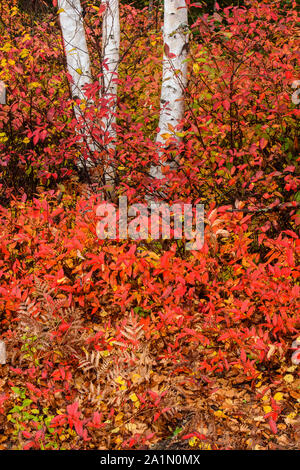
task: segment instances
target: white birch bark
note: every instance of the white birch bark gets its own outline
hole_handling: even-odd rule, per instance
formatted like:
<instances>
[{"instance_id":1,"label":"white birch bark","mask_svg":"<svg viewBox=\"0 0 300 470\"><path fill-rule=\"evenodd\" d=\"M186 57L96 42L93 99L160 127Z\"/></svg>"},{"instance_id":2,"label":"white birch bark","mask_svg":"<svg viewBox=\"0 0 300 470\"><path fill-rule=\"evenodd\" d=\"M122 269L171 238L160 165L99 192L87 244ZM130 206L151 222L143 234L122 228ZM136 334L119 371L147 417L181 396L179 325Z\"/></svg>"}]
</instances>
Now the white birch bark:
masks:
<instances>
[{"instance_id":1,"label":"white birch bark","mask_svg":"<svg viewBox=\"0 0 300 470\"><path fill-rule=\"evenodd\" d=\"M163 70L160 105L160 109L159 130L156 141L159 144L164 145L166 141L163 134L170 134L169 123L175 129L183 117L184 111L184 92L187 82L187 62L186 62L188 47L188 12L185 0L164 0L164 16L163 35L164 45ZM150 175L157 179L163 179L162 166L152 165L150 169ZM179 136L175 140L180 141Z\"/></svg>"},{"instance_id":2,"label":"white birch bark","mask_svg":"<svg viewBox=\"0 0 300 470\"><path fill-rule=\"evenodd\" d=\"M58 0L59 16L64 46L68 72L72 78L70 85L71 93L73 99L79 99L84 101L85 97L83 89L86 84L92 84L91 78L90 61L88 49L85 34L82 10L80 0ZM89 127L87 122L81 132L85 137L90 151L95 150L94 145L90 136ZM74 108L75 116L78 120L81 114L80 108L76 105ZM90 160L88 160L86 165L90 166Z\"/></svg>"},{"instance_id":3,"label":"white birch bark","mask_svg":"<svg viewBox=\"0 0 300 470\"><path fill-rule=\"evenodd\" d=\"M0 364L2 365L6 364L6 349L4 341L0 340Z\"/></svg>"},{"instance_id":4,"label":"white birch bark","mask_svg":"<svg viewBox=\"0 0 300 470\"><path fill-rule=\"evenodd\" d=\"M102 45L102 57L103 63L102 67L103 77L103 85L102 98L107 98L109 110L107 117L103 120L104 124L104 128L107 134L109 141L106 147L110 156L113 158L115 152L116 138L116 132L115 128L116 120L115 116L117 100L117 83L119 58L120 36L119 7L119 0L102 0L102 4L106 6L103 16ZM114 168L111 166L107 166L105 174L106 183L111 184L114 179Z\"/></svg>"},{"instance_id":5,"label":"white birch bark","mask_svg":"<svg viewBox=\"0 0 300 470\"><path fill-rule=\"evenodd\" d=\"M58 0L59 16L65 50L68 72L72 77L73 83L70 84L72 97L77 98L84 99L83 87L87 84L91 83L90 59L86 41L81 5L80 0Z\"/></svg>"},{"instance_id":6,"label":"white birch bark","mask_svg":"<svg viewBox=\"0 0 300 470\"><path fill-rule=\"evenodd\" d=\"M0 104L6 104L6 86L4 82L2 81L0 81Z\"/></svg>"}]
</instances>

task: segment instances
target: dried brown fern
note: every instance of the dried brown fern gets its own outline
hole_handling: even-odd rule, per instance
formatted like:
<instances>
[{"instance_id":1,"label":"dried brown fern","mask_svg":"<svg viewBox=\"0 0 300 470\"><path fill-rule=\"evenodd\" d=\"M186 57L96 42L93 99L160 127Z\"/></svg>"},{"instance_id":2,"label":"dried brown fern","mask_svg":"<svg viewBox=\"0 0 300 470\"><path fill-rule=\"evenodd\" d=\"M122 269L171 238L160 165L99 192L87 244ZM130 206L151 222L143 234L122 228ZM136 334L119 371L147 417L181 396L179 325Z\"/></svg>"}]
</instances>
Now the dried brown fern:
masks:
<instances>
[{"instance_id":1,"label":"dried brown fern","mask_svg":"<svg viewBox=\"0 0 300 470\"><path fill-rule=\"evenodd\" d=\"M60 299L55 298L54 289L50 289L45 282L35 279L35 291L33 294L34 301L28 299L20 305L18 312L18 323L13 335L8 341L11 361L21 363L25 360L35 359L36 360L45 355L53 356L54 351L59 352L64 357L78 353L84 344L84 332L82 316L81 312L77 309L65 307L65 301ZM36 352L30 355L28 352L29 346L33 346ZM62 332L60 326L64 324L68 326Z\"/></svg>"},{"instance_id":2,"label":"dried brown fern","mask_svg":"<svg viewBox=\"0 0 300 470\"><path fill-rule=\"evenodd\" d=\"M84 373L86 373L92 370L96 372L97 379L107 371L111 364L111 361L107 360L108 359L103 359L100 351L92 351L90 354L87 350L85 353L86 355L85 359L80 359L79 357L79 364L78 368L83 369Z\"/></svg>"},{"instance_id":3,"label":"dried brown fern","mask_svg":"<svg viewBox=\"0 0 300 470\"><path fill-rule=\"evenodd\" d=\"M119 341L114 341L113 344L123 347L127 347L130 345L136 347L138 347L140 341L144 336L143 326L139 324L138 317L131 313L128 319L125 324L121 327L120 332L125 339L124 343ZM129 345L128 343L129 340Z\"/></svg>"},{"instance_id":4,"label":"dried brown fern","mask_svg":"<svg viewBox=\"0 0 300 470\"><path fill-rule=\"evenodd\" d=\"M81 385L81 390L78 390L89 400L93 403L104 401L108 405L112 405L117 406L124 402L124 397L133 392L134 387L139 387L141 383L150 381L151 370L154 361L149 352L149 347L143 343L140 344L138 349L130 350L124 350L124 344L121 343L122 348L118 347L118 342L113 342L115 347L108 357L103 358L100 351L86 352L84 358L79 358L79 364L78 369L85 374L84 381L87 385ZM120 380L127 384L131 384L133 375L136 381L128 387L124 387L120 386Z\"/></svg>"}]
</instances>

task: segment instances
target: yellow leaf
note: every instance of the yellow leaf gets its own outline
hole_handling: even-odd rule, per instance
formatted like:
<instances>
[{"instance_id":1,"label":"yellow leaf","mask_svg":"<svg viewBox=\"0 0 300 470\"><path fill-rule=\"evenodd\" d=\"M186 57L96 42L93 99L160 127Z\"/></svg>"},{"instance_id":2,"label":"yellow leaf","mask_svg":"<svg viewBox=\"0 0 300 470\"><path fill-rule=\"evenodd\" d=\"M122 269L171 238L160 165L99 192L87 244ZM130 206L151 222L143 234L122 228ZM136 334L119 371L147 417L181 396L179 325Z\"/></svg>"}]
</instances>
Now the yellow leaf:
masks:
<instances>
[{"instance_id":1,"label":"yellow leaf","mask_svg":"<svg viewBox=\"0 0 300 470\"><path fill-rule=\"evenodd\" d=\"M288 374L284 376L284 381L287 383L291 383L295 380L294 379L293 375L289 374Z\"/></svg>"},{"instance_id":2,"label":"yellow leaf","mask_svg":"<svg viewBox=\"0 0 300 470\"><path fill-rule=\"evenodd\" d=\"M222 410L218 410L214 412L214 414L217 418L218 417L226 418L226 416Z\"/></svg>"},{"instance_id":3,"label":"yellow leaf","mask_svg":"<svg viewBox=\"0 0 300 470\"><path fill-rule=\"evenodd\" d=\"M20 53L20 57L23 58L27 57L29 55L29 51L26 49L22 50L22 52Z\"/></svg>"},{"instance_id":4,"label":"yellow leaf","mask_svg":"<svg viewBox=\"0 0 300 470\"><path fill-rule=\"evenodd\" d=\"M264 406L263 409L265 413L268 413L272 411L272 408L269 406Z\"/></svg>"},{"instance_id":5,"label":"yellow leaf","mask_svg":"<svg viewBox=\"0 0 300 470\"><path fill-rule=\"evenodd\" d=\"M297 365L294 365L290 367L287 369L287 372L295 372L296 368L297 370Z\"/></svg>"},{"instance_id":6,"label":"yellow leaf","mask_svg":"<svg viewBox=\"0 0 300 470\"><path fill-rule=\"evenodd\" d=\"M283 400L283 394L279 392L274 395L274 399L275 401L279 401Z\"/></svg>"},{"instance_id":7,"label":"yellow leaf","mask_svg":"<svg viewBox=\"0 0 300 470\"><path fill-rule=\"evenodd\" d=\"M120 376L118 376L115 380L115 382L121 385L125 385L125 380Z\"/></svg>"},{"instance_id":8,"label":"yellow leaf","mask_svg":"<svg viewBox=\"0 0 300 470\"><path fill-rule=\"evenodd\" d=\"M37 82L33 82L29 83L28 87L29 89L33 89L38 87L41 85Z\"/></svg>"},{"instance_id":9,"label":"yellow leaf","mask_svg":"<svg viewBox=\"0 0 300 470\"><path fill-rule=\"evenodd\" d=\"M160 258L160 256L154 252L150 251L147 255L148 257L155 260L159 260Z\"/></svg>"},{"instance_id":10,"label":"yellow leaf","mask_svg":"<svg viewBox=\"0 0 300 470\"><path fill-rule=\"evenodd\" d=\"M12 7L11 10L11 15L12 17L16 15L18 12L18 8L16 7Z\"/></svg>"},{"instance_id":11,"label":"yellow leaf","mask_svg":"<svg viewBox=\"0 0 300 470\"><path fill-rule=\"evenodd\" d=\"M194 436L190 439L189 440L189 445L192 447L194 447L196 444L198 440L196 436Z\"/></svg>"},{"instance_id":12,"label":"yellow leaf","mask_svg":"<svg viewBox=\"0 0 300 470\"><path fill-rule=\"evenodd\" d=\"M79 75L82 75L82 70L79 68L77 68L76 71Z\"/></svg>"},{"instance_id":13,"label":"yellow leaf","mask_svg":"<svg viewBox=\"0 0 300 470\"><path fill-rule=\"evenodd\" d=\"M200 70L200 68L199 64L195 63L193 65L193 70L195 74L198 74Z\"/></svg>"},{"instance_id":14,"label":"yellow leaf","mask_svg":"<svg viewBox=\"0 0 300 470\"><path fill-rule=\"evenodd\" d=\"M131 377L131 379L133 383L137 383L141 378L141 377L140 375L135 373L135 375L134 373Z\"/></svg>"},{"instance_id":15,"label":"yellow leaf","mask_svg":"<svg viewBox=\"0 0 300 470\"><path fill-rule=\"evenodd\" d=\"M1 49L2 50L6 52L8 52L12 49L12 45L8 42L7 41Z\"/></svg>"},{"instance_id":16,"label":"yellow leaf","mask_svg":"<svg viewBox=\"0 0 300 470\"><path fill-rule=\"evenodd\" d=\"M116 424L120 424L122 422L124 415L125 414L121 412L117 414L115 418L115 422Z\"/></svg>"},{"instance_id":17,"label":"yellow leaf","mask_svg":"<svg viewBox=\"0 0 300 470\"><path fill-rule=\"evenodd\" d=\"M69 268L73 268L74 264L73 266L73 260L71 257L70 259L66 259L65 262L65 263Z\"/></svg>"},{"instance_id":18,"label":"yellow leaf","mask_svg":"<svg viewBox=\"0 0 300 470\"><path fill-rule=\"evenodd\" d=\"M171 134L167 133L163 133L165 134L161 134L161 137L165 140L169 139L171 136Z\"/></svg>"},{"instance_id":19,"label":"yellow leaf","mask_svg":"<svg viewBox=\"0 0 300 470\"><path fill-rule=\"evenodd\" d=\"M211 447L212 446L208 443L200 442L198 448L202 450L212 450Z\"/></svg>"},{"instance_id":20,"label":"yellow leaf","mask_svg":"<svg viewBox=\"0 0 300 470\"><path fill-rule=\"evenodd\" d=\"M134 402L138 401L138 398L136 394L134 393L133 393L128 397Z\"/></svg>"},{"instance_id":21,"label":"yellow leaf","mask_svg":"<svg viewBox=\"0 0 300 470\"><path fill-rule=\"evenodd\" d=\"M110 355L108 354L110 354L108 350L102 350L104 351L100 351L100 354L102 357L106 357Z\"/></svg>"},{"instance_id":22,"label":"yellow leaf","mask_svg":"<svg viewBox=\"0 0 300 470\"><path fill-rule=\"evenodd\" d=\"M285 417L285 422L288 424L292 424L297 416L297 412L294 411L287 415L286 419Z\"/></svg>"},{"instance_id":23,"label":"yellow leaf","mask_svg":"<svg viewBox=\"0 0 300 470\"><path fill-rule=\"evenodd\" d=\"M64 12L66 11L62 8L58 10L57 14L59 14L63 12Z\"/></svg>"}]
</instances>

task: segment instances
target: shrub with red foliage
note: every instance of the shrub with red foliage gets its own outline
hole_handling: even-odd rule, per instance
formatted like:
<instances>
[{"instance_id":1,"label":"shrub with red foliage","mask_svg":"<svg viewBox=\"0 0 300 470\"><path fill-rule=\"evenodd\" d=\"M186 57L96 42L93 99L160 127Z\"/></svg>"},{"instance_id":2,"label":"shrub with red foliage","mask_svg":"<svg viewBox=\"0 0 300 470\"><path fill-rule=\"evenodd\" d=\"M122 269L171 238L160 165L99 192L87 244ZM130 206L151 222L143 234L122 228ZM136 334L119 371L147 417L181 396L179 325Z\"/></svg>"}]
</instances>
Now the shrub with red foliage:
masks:
<instances>
[{"instance_id":1,"label":"shrub with red foliage","mask_svg":"<svg viewBox=\"0 0 300 470\"><path fill-rule=\"evenodd\" d=\"M191 26L189 82L186 92L186 114L178 129L171 128L163 152L165 180L152 181L147 170L159 156L154 143L159 109L159 90L162 44L154 19L130 6L122 6L123 51L128 60L120 64L117 128L118 140L115 155L107 155L101 120L108 110L100 98L98 80L85 91L94 104L82 108L84 119L92 123L91 134L99 148L93 156L100 179L95 192L87 195L76 174L76 166L91 154L76 132L83 123L75 120L63 69L62 50L57 26L52 15L34 25L35 36L28 34L26 23L29 17L11 2L11 11L0 11L6 30L0 51L1 79L8 83L8 102L0 108L1 185L3 201L0 212L0 307L2 338L7 342L8 364L2 370L5 380L0 382L0 414L8 413L7 431L15 448L139 448L169 437L171 427L182 429L182 438L194 437L220 449L229 446L207 423L205 432L200 426L204 418L224 420L224 411L213 408L212 402L225 384L241 393L244 386L252 396L246 413L255 412L255 432L266 423L277 438L292 421L290 403L299 396L289 386L298 372L290 367L290 347L299 330L299 240L296 232L299 224L296 120L300 112L291 100L291 83L297 78L296 11L290 4L250 1L242 8L226 8L212 16L204 15ZM116 195L127 195L130 204L158 194L170 202L205 203L205 243L200 251L186 252L184 240L98 240L96 209L103 195L101 178L105 164L116 166ZM96 46L92 47L101 31L100 19L87 9L88 37L95 70L99 64ZM291 393L283 406L270 395L270 406L261 408L259 400L279 387L279 395ZM244 437L231 447L255 448L255 444ZM183 139L178 149L172 144L175 133ZM243 411L232 409L234 425ZM183 425L183 417L194 413L196 418Z\"/></svg>"}]
</instances>

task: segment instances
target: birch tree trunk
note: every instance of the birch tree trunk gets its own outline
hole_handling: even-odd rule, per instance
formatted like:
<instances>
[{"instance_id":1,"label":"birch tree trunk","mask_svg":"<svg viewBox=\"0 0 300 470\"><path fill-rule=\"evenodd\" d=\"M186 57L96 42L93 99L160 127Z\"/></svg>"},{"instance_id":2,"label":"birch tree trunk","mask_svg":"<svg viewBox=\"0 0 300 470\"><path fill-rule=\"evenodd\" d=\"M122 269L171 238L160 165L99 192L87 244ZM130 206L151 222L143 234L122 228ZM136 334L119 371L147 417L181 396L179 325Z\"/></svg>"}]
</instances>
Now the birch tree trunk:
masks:
<instances>
[{"instance_id":1,"label":"birch tree trunk","mask_svg":"<svg viewBox=\"0 0 300 470\"><path fill-rule=\"evenodd\" d=\"M6 104L6 86L4 82L2 81L0 81L0 104Z\"/></svg>"},{"instance_id":2,"label":"birch tree trunk","mask_svg":"<svg viewBox=\"0 0 300 470\"><path fill-rule=\"evenodd\" d=\"M0 340L0 364L2 365L6 364L6 347L4 341Z\"/></svg>"},{"instance_id":3,"label":"birch tree trunk","mask_svg":"<svg viewBox=\"0 0 300 470\"><path fill-rule=\"evenodd\" d=\"M106 147L109 158L113 159L115 153L116 139L116 131L115 129L116 119L115 115L117 102L117 84L119 57L120 35L119 8L119 0L102 0L102 4L106 6L103 16L102 45L102 59L103 85L102 98L106 98L109 111L107 116L104 120L105 130L107 134L107 143ZM105 172L105 179L107 184L113 184L115 172L113 166L108 165Z\"/></svg>"},{"instance_id":4,"label":"birch tree trunk","mask_svg":"<svg viewBox=\"0 0 300 470\"><path fill-rule=\"evenodd\" d=\"M70 85L71 93L73 100L79 99L84 100L85 98L83 89L85 85L92 82L91 78L90 61L85 34L82 10L80 0L58 0L59 16L66 58L68 72L72 78ZM81 131L88 144L89 150L93 152L94 148L90 135L88 122ZM79 120L81 114L79 106L74 106L75 117ZM85 162L90 166L90 161Z\"/></svg>"},{"instance_id":5,"label":"birch tree trunk","mask_svg":"<svg viewBox=\"0 0 300 470\"><path fill-rule=\"evenodd\" d=\"M58 0L59 16L63 39L68 71L72 77L73 83L70 84L72 97L77 98L84 99L83 87L87 84L91 83L90 59L86 41L81 5L80 0Z\"/></svg>"},{"instance_id":6,"label":"birch tree trunk","mask_svg":"<svg viewBox=\"0 0 300 470\"><path fill-rule=\"evenodd\" d=\"M188 49L188 12L185 0L164 0L164 18L163 33L164 45L163 70L160 105L160 109L159 130L156 141L162 147L166 140L163 134L170 134L169 124L172 129L176 127L183 117L184 111L184 92L187 82L187 63L186 61ZM157 179L163 179L162 166L152 165L150 169L150 175ZM179 136L175 140L180 141Z\"/></svg>"}]
</instances>

